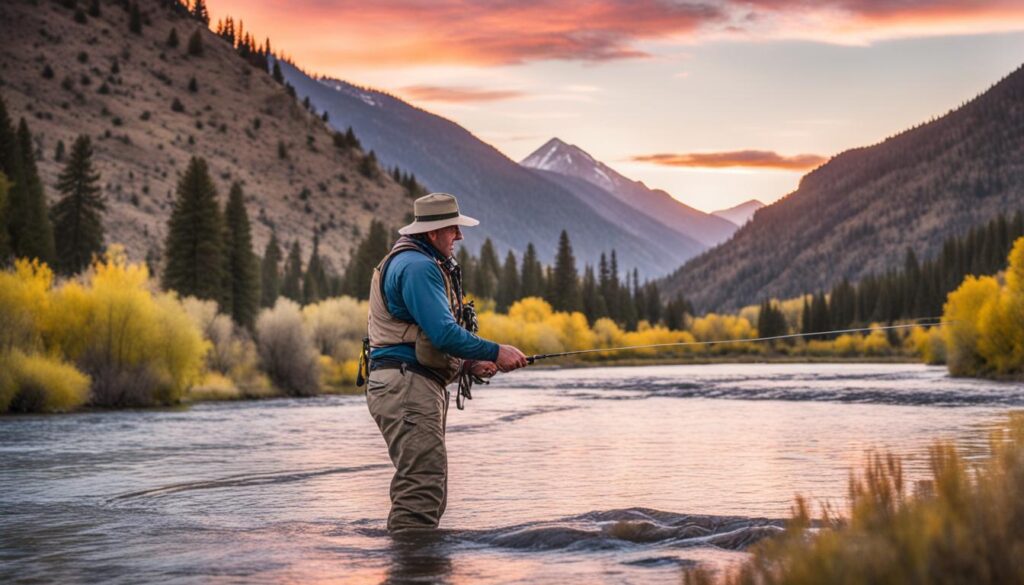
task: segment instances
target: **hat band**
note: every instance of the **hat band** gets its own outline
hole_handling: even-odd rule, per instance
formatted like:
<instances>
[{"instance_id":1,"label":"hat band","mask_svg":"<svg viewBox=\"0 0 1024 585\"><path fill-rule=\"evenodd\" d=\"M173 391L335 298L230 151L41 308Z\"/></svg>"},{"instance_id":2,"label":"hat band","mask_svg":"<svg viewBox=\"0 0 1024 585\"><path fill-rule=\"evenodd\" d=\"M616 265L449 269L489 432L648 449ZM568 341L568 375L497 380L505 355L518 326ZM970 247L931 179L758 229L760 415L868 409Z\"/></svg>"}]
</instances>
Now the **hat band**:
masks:
<instances>
[{"instance_id":1,"label":"hat band","mask_svg":"<svg viewBox=\"0 0 1024 585\"><path fill-rule=\"evenodd\" d=\"M453 212L440 214L419 216L415 216L415 220L418 222L425 222L456 218L461 214L458 210Z\"/></svg>"}]
</instances>

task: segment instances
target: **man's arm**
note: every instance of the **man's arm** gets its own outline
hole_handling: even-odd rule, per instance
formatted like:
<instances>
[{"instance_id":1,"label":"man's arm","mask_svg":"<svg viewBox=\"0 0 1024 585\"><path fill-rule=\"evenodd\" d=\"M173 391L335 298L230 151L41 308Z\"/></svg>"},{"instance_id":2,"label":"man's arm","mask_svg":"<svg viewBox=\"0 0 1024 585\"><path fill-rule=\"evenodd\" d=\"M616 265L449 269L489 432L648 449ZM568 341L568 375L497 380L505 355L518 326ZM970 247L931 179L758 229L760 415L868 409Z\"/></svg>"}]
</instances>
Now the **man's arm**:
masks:
<instances>
[{"instance_id":1,"label":"man's arm","mask_svg":"<svg viewBox=\"0 0 1024 585\"><path fill-rule=\"evenodd\" d=\"M452 314L446 297L444 281L439 267L432 262L414 261L404 267L402 276L401 293L404 304L413 318L434 345L443 352L461 358L494 361L498 358L499 350L498 344L481 338L471 333L459 325Z\"/></svg>"}]
</instances>

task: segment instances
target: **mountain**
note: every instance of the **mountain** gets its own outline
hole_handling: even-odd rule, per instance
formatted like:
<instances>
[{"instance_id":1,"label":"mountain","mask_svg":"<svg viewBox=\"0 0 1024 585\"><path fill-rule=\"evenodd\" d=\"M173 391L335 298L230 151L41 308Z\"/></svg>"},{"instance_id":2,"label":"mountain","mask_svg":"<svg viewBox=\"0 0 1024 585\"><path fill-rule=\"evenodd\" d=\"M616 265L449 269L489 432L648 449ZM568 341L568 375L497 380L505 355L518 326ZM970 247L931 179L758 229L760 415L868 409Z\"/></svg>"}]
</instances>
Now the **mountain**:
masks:
<instances>
[{"instance_id":1,"label":"mountain","mask_svg":"<svg viewBox=\"0 0 1024 585\"><path fill-rule=\"evenodd\" d=\"M729 238L737 227L733 222L707 214L684 204L664 191L650 189L641 182L628 179L601 162L596 160L577 146L568 144L557 138L552 138L520 162L525 167L549 171L582 179L602 188L637 210L662 223L711 247Z\"/></svg>"},{"instance_id":2,"label":"mountain","mask_svg":"<svg viewBox=\"0 0 1024 585\"><path fill-rule=\"evenodd\" d=\"M646 277L663 275L698 251L690 244L677 250L651 249L650 238L641 237L615 220L608 219L581 201L577 195L533 170L522 167L454 122L415 107L385 93L360 87L335 79L314 79L290 64L280 61L284 76L302 98L308 97L316 110L327 113L331 124L340 130L352 127L365 148L373 150L384 165L396 165L415 174L418 181L432 190L449 192L458 196L463 211L481 220L481 226L466 231L467 246L477 249L485 237L490 237L501 252L510 249L522 252L530 241L534 243L543 262L552 262L561 230L568 231L579 266L596 263L601 253L616 248L621 268L636 268Z\"/></svg>"},{"instance_id":3,"label":"mountain","mask_svg":"<svg viewBox=\"0 0 1024 585\"><path fill-rule=\"evenodd\" d=\"M176 183L192 155L206 157L223 202L233 181L243 183L257 253L261 253L273 225L284 244L298 238L307 256L315 227L321 230L320 252L339 271L372 218L381 216L397 226L411 204L405 190L384 174L370 179L358 173L363 152L333 146L331 127L303 108L273 77L243 59L229 43L186 14L180 4L164 0L139 0L141 35L129 32L129 11L112 2L99 2L100 15L89 16L82 1L78 15L64 3L17 0L0 3L0 32L5 44L0 56L0 92L15 123L23 116L33 133L41 178L51 203L57 198L56 177L64 165L54 156L60 142L68 151L79 133L93 137L95 167L100 172L107 208L104 219L107 242L122 242L133 260L160 253L174 199ZM188 55L189 38L197 30L204 50L202 56ZM166 42L173 28L180 42L176 48Z\"/></svg>"},{"instance_id":4,"label":"mountain","mask_svg":"<svg viewBox=\"0 0 1024 585\"><path fill-rule=\"evenodd\" d=\"M549 171L534 169L532 172L549 181L562 187L577 197L581 206L590 207L602 217L644 242L643 262L660 265L679 257L693 257L707 249L705 245L636 210L607 191L587 181L571 176Z\"/></svg>"},{"instance_id":5,"label":"mountain","mask_svg":"<svg viewBox=\"0 0 1024 585\"><path fill-rule=\"evenodd\" d=\"M727 209L719 210L712 212L711 215L723 218L733 223L739 227L750 221L757 210L765 206L763 203L756 199L752 199L745 202Z\"/></svg>"},{"instance_id":6,"label":"mountain","mask_svg":"<svg viewBox=\"0 0 1024 585\"><path fill-rule=\"evenodd\" d=\"M1024 68L1019 68L984 93L955 110L871 146L847 150L802 178L797 190L761 210L727 242L686 263L664 282L668 293L684 293L699 310L730 310L771 297L784 298L826 289L844 278L854 280L901 265L908 246L922 259L936 256L944 240L1001 213L1024 208Z\"/></svg>"}]
</instances>

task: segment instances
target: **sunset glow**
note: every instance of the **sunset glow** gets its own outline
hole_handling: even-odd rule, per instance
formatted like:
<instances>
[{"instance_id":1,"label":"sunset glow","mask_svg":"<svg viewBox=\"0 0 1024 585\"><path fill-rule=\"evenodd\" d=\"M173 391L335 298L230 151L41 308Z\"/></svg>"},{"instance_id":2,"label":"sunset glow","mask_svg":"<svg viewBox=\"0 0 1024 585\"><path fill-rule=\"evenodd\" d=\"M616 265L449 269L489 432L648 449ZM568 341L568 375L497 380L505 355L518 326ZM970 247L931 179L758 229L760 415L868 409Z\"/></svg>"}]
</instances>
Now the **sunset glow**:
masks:
<instances>
[{"instance_id":1,"label":"sunset glow","mask_svg":"<svg viewBox=\"0 0 1024 585\"><path fill-rule=\"evenodd\" d=\"M962 104L1017 67L1024 52L1024 4L1014 0L821 0L730 0L698 2L604 0L571 3L535 0L511 3L399 0L368 3L213 0L209 5L213 21L230 15L308 72L384 90L460 124L517 161L554 136L577 145L628 176L667 190L686 203L705 210L722 209L754 197L769 203L795 188L804 173L845 149L871 144ZM743 170L742 176L709 170Z\"/></svg>"}]
</instances>

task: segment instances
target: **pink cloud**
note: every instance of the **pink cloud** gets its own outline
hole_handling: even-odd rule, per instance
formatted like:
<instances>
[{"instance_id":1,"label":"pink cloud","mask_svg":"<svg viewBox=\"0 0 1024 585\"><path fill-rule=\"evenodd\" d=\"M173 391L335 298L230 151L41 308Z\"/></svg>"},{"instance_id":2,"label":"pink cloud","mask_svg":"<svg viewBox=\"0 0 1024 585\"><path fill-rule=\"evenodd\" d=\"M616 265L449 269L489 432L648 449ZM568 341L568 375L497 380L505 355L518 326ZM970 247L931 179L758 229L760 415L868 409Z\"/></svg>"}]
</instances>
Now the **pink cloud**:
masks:
<instances>
[{"instance_id":1,"label":"pink cloud","mask_svg":"<svg viewBox=\"0 0 1024 585\"><path fill-rule=\"evenodd\" d=\"M860 41L930 34L977 33L1024 29L1024 1L1015 0L731 0L681 2L670 0L506 0L498 1L446 0L383 0L359 3L348 0L282 1L212 0L209 4L215 18L228 14L241 19L260 37L269 35L276 44L315 70L345 66L465 65L478 66L506 65L549 60L567 60L597 62L648 57L642 43L653 41L694 41L709 36L740 36L744 38L799 38L835 42Z\"/></svg>"}]
</instances>

